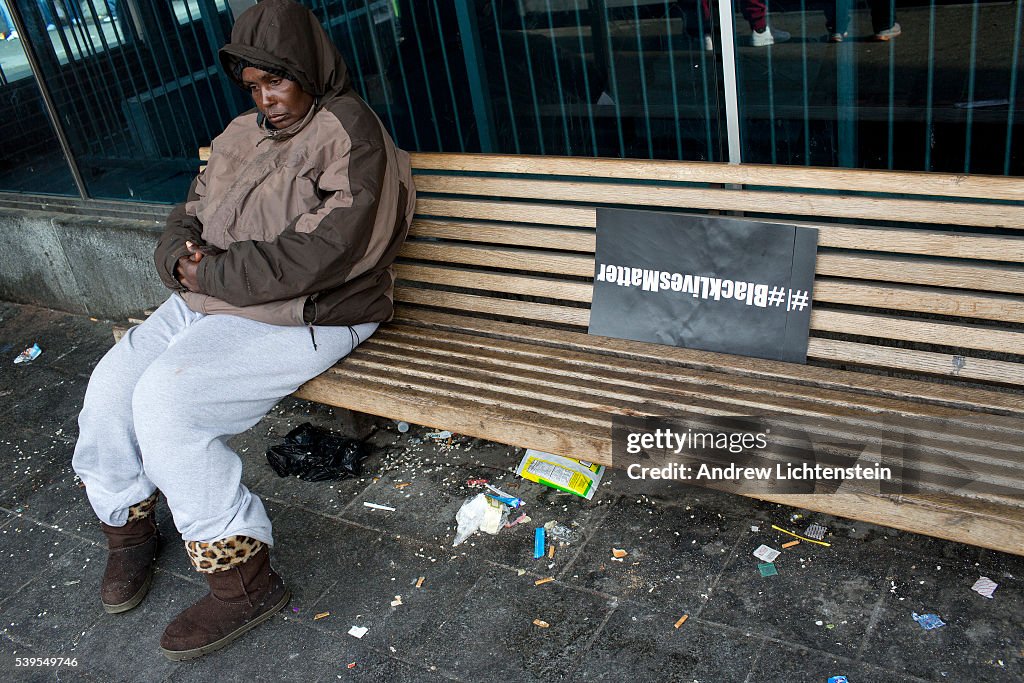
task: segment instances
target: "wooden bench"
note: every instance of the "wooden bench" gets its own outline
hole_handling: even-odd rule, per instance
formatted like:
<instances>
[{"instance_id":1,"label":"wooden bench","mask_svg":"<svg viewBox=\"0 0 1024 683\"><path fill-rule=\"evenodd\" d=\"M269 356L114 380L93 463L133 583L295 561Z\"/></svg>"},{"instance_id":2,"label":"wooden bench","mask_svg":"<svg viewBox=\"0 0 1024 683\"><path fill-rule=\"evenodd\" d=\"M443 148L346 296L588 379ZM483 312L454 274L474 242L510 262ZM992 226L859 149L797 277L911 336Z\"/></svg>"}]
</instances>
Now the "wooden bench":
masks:
<instances>
[{"instance_id":1,"label":"wooden bench","mask_svg":"<svg viewBox=\"0 0 1024 683\"><path fill-rule=\"evenodd\" d=\"M412 155L418 193L417 215L399 261L396 317L342 363L300 388L298 397L384 417L428 425L495 441L613 465L610 424L614 415L798 415L812 418L838 434L882 441L892 420L913 419L924 447L1004 485L1004 493L934 489L916 495L883 495L842 488L835 494L756 494L758 498L1024 555L1024 339L1024 179L895 172L604 159L419 153ZM596 211L600 205L695 213L719 212L814 226L820 230L808 366L587 335L594 264Z\"/></svg>"}]
</instances>

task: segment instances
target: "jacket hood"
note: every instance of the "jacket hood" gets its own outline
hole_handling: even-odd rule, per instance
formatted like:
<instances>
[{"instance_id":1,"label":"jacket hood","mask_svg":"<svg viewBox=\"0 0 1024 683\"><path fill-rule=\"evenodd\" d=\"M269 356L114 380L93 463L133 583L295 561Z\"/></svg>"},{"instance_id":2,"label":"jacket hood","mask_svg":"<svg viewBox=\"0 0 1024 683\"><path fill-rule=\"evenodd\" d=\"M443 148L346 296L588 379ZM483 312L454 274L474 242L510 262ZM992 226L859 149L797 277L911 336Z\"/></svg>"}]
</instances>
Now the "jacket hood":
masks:
<instances>
[{"instance_id":1,"label":"jacket hood","mask_svg":"<svg viewBox=\"0 0 1024 683\"><path fill-rule=\"evenodd\" d=\"M295 77L302 89L318 98L320 104L350 87L347 67L342 57L312 12L291 0L264 0L240 14L233 27L230 42L218 51L221 63L231 80L242 87L240 79L235 74L235 65L242 60L283 70Z\"/></svg>"}]
</instances>

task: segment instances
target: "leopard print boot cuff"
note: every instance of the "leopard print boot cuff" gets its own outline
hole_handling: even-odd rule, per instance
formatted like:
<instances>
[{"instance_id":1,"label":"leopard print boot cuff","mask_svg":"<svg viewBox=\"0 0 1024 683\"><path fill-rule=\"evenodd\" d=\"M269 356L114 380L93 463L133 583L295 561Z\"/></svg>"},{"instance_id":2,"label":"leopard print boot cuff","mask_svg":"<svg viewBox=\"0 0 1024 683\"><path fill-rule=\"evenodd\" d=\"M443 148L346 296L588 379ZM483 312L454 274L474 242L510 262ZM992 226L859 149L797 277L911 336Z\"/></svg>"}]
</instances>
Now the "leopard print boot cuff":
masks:
<instances>
[{"instance_id":1,"label":"leopard print boot cuff","mask_svg":"<svg viewBox=\"0 0 1024 683\"><path fill-rule=\"evenodd\" d=\"M245 562L254 555L265 545L262 541L244 536L230 536L222 539L209 542L191 541L186 541L185 546L190 559L196 570L201 573L212 573L229 569Z\"/></svg>"},{"instance_id":2,"label":"leopard print boot cuff","mask_svg":"<svg viewBox=\"0 0 1024 683\"><path fill-rule=\"evenodd\" d=\"M142 501L131 506L128 510L127 522L131 522L147 518L152 515L158 499L159 492L155 492L151 495Z\"/></svg>"}]
</instances>

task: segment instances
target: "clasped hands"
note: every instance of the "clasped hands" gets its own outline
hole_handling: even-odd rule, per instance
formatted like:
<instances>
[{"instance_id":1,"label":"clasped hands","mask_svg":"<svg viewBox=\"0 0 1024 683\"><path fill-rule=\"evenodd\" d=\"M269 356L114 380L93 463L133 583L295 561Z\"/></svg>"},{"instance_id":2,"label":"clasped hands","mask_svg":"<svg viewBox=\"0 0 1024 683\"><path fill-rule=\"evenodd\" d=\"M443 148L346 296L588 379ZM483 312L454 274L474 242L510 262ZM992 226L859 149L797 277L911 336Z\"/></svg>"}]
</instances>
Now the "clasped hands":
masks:
<instances>
[{"instance_id":1,"label":"clasped hands","mask_svg":"<svg viewBox=\"0 0 1024 683\"><path fill-rule=\"evenodd\" d=\"M176 265L174 274L178 281L188 290L193 292L202 293L197 276L199 263L205 256L215 254L211 248L198 246L190 241L186 241L186 247L190 253L179 258Z\"/></svg>"}]
</instances>

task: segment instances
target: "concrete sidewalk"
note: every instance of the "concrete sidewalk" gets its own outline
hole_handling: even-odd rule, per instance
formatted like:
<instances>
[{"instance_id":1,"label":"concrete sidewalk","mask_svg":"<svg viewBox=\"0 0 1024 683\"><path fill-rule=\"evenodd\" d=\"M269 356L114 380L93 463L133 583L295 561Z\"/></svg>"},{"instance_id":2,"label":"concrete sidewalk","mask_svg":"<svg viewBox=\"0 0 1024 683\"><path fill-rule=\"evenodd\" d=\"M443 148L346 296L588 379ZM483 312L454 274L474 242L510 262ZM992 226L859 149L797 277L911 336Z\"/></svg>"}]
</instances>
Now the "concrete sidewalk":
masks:
<instances>
[{"instance_id":1,"label":"concrete sidewalk","mask_svg":"<svg viewBox=\"0 0 1024 683\"><path fill-rule=\"evenodd\" d=\"M0 623L0 680L179 681L328 681L351 678L376 681L666 680L707 683L823 682L842 674L852 683L1024 681L1024 559L818 514L791 520L792 509L699 489L678 488L671 496L653 497L637 491L620 472L610 473L591 503L519 479L510 472L522 454L514 448L463 437L435 444L421 427L400 435L390 421L373 420L375 450L362 479L317 483L280 478L266 465L265 450L304 420L342 432L351 423L348 414L288 398L254 429L233 441L246 463L245 483L262 497L275 523L274 563L295 593L286 610L221 653L183 664L168 662L158 651L159 636L169 619L205 593L204 582L191 569L163 501L159 521L167 540L151 592L141 606L123 615L106 615L99 604L98 587L105 557L101 533L70 465L78 412L91 369L112 343L111 323L32 307L0 303ZM476 490L465 483L481 477L524 498L532 522L452 548L455 511ZM813 521L829 527L831 548L800 544L777 559L778 576L761 578L752 551L763 542L776 548L789 539L769 530L773 523L800 530ZM578 539L543 560L532 560L533 526L555 519L578 532ZM75 657L77 667L18 667L24 657ZM927 632L912 619L911 612L938 614L948 625ZM12 358L36 341L44 353L29 365L12 365ZM1000 584L991 600L969 590L981 575ZM361 640L346 634L353 624L370 629ZM368 509L364 501L393 506L396 512ZM611 547L628 550L621 562L612 558ZM548 575L556 580L537 587L534 581ZM684 613L690 617L678 630L672 626Z\"/></svg>"}]
</instances>

